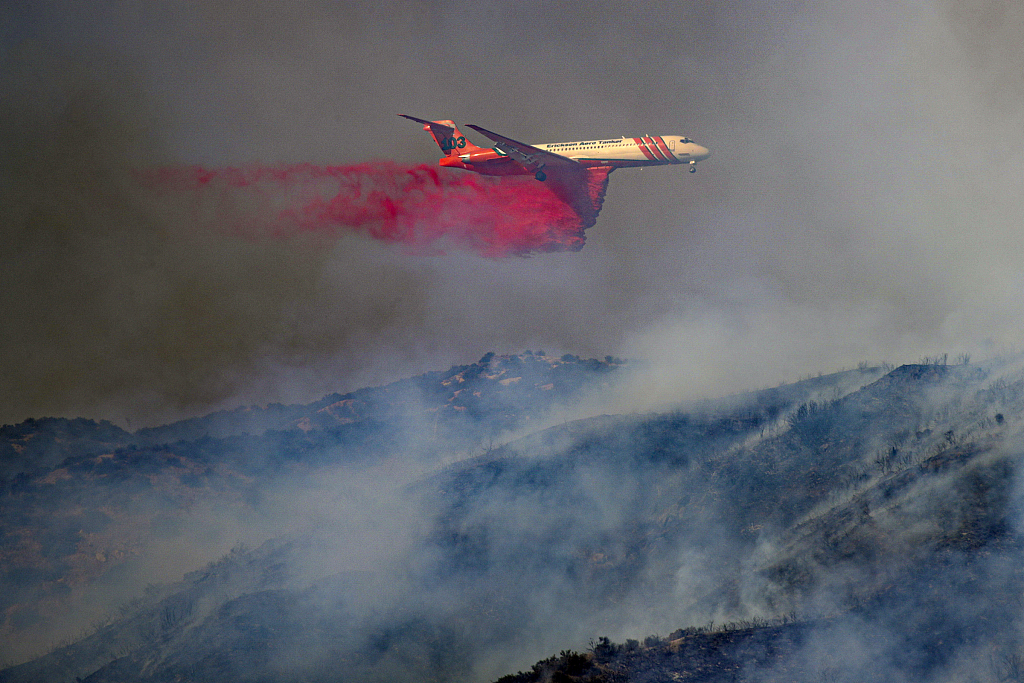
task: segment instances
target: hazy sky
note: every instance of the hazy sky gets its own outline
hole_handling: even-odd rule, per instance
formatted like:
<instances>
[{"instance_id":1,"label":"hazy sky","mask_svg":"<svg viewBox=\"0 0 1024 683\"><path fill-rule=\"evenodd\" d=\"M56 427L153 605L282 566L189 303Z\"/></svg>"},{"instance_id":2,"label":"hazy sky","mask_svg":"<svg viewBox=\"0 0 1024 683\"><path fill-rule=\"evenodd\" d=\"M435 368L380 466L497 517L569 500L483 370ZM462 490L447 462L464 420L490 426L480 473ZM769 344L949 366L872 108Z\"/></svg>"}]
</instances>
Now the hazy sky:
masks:
<instances>
[{"instance_id":1,"label":"hazy sky","mask_svg":"<svg viewBox=\"0 0 1024 683\"><path fill-rule=\"evenodd\" d=\"M47 415L84 415L139 426L240 403L294 402L480 358L486 351L608 354L650 360L659 398L685 398L760 386L868 361L910 362L940 352L986 355L1018 347L1024 310L1024 192L1024 10L1018 0L809 2L746 1L677 3L503 2L8 2L0 13L0 189L0 314L0 424ZM580 253L493 260L463 253L424 257L354 236L334 241L248 241L205 230L190 211L140 192L130 171L162 164L347 163L376 159L435 163L439 152L424 132L395 113L478 124L525 141L541 142L651 133L688 135L713 152L694 175L675 167L614 172L603 212Z\"/></svg>"}]
</instances>

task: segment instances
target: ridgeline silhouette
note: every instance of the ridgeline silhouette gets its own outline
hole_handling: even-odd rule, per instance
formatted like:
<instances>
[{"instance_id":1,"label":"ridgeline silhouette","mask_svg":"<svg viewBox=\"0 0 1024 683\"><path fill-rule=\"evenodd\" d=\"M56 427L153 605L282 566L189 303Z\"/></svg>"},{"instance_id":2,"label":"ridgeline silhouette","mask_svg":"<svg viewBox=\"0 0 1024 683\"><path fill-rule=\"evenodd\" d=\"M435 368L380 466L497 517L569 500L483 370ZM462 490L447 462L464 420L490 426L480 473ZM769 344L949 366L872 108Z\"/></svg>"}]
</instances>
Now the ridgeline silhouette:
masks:
<instances>
[{"instance_id":1,"label":"ridgeline silhouette","mask_svg":"<svg viewBox=\"0 0 1024 683\"><path fill-rule=\"evenodd\" d=\"M607 391L623 371L618 360L486 355L480 362L310 404L237 410L130 434L104 422L36 420L0 430L3 457L3 606L5 641L20 643L0 681L223 681L500 680L503 683L590 681L1020 680L1024 562L1021 562L1020 424L1024 415L1024 372L1020 358L951 366L942 361L893 368L866 367L651 415L601 415L581 420L558 419L558 410ZM143 561L160 543L188 548L196 522L223 529L229 520L267 528L266 539L179 574L182 578L121 592L128 597L74 632L61 634L51 625L112 593L111 585L147 585Z\"/></svg>"}]
</instances>

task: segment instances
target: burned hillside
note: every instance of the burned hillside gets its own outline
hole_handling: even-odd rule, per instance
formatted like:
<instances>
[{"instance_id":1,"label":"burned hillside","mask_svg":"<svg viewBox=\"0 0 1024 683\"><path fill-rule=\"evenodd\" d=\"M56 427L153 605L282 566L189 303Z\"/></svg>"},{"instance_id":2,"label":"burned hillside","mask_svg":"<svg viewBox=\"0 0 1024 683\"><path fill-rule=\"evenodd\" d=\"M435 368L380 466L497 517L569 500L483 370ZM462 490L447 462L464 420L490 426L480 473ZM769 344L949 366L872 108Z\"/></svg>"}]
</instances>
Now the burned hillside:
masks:
<instances>
[{"instance_id":1,"label":"burned hillside","mask_svg":"<svg viewBox=\"0 0 1024 683\"><path fill-rule=\"evenodd\" d=\"M83 540L126 533L110 510L156 509L166 532L171 514L205 496L242 515L294 515L280 533L170 581L156 582L69 642L0 673L0 680L343 680L589 681L850 680L1006 680L1021 653L1021 420L1024 415L1024 374L1018 359L954 365L934 363L854 370L663 412L597 416L529 430L526 417L543 426L540 414L512 410L555 392L557 372L588 373L604 383L615 362L559 360L528 354L453 369L417 386L417 405L439 405L426 440L411 442L388 426L412 414L396 400L381 406L382 397L410 395L390 389L327 398L314 409L290 413L262 431L220 421L220 433L168 444L126 444L107 458L90 454L8 484L8 499L23 503L22 529L43 526L37 495L44 485L77 486L78 512L65 511L64 544L84 558ZM66 586L69 560L57 555L28 586ZM108 480L135 494L98 506L85 491ZM432 464L395 476L412 442L433 454ZM525 434L503 442L490 439L496 426ZM459 435L475 426L476 450L466 451ZM22 614L31 600L25 592L7 614ZM91 508L97 528L87 533L80 522ZM167 429L197 433L199 421ZM152 441L156 431L126 437Z\"/></svg>"},{"instance_id":2,"label":"burned hillside","mask_svg":"<svg viewBox=\"0 0 1024 683\"><path fill-rule=\"evenodd\" d=\"M510 355L487 354L482 361L346 394L333 394L309 405L246 407L130 433L108 422L43 418L0 428L0 642L0 661L17 660L61 639L76 637L108 617L115 601L126 600L154 581L162 582L198 567L238 543L257 543L299 522L278 510L290 486L306 486L324 473L351 466L361 471L394 460L398 469L433 468L442 459L481 451L511 433L547 419L553 411L602 388L623 365L623 361L552 357L530 352ZM180 558L161 559L169 548L180 548Z\"/></svg>"}]
</instances>

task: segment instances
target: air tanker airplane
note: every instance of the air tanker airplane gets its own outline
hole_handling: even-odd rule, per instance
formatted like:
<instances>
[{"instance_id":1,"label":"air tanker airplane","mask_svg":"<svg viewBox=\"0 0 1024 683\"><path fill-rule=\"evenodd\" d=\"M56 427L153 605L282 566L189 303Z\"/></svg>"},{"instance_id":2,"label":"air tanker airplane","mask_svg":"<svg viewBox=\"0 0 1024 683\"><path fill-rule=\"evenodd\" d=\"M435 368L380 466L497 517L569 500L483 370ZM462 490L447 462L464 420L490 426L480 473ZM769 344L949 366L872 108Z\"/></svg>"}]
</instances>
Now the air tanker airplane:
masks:
<instances>
[{"instance_id":1,"label":"air tanker airplane","mask_svg":"<svg viewBox=\"0 0 1024 683\"><path fill-rule=\"evenodd\" d=\"M525 144L474 125L468 126L495 142L494 148L483 148L470 143L451 120L429 121L402 114L400 116L423 124L445 155L439 162L441 166L468 169L482 174L499 176L533 174L538 181L545 181L551 172L564 172L571 173L589 169L604 168L610 171L617 168L677 164L687 164L691 173L696 171L696 162L710 157L710 151L684 136L646 136L587 141L550 143L533 145Z\"/></svg>"}]
</instances>

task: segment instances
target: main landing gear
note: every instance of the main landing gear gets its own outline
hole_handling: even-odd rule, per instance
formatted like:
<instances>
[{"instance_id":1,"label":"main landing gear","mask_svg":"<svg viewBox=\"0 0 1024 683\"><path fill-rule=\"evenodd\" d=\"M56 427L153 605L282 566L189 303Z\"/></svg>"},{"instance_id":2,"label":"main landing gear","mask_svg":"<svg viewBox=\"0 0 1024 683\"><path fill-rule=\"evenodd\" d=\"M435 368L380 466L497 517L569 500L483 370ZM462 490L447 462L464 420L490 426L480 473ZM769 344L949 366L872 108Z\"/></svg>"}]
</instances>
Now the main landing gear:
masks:
<instances>
[{"instance_id":1,"label":"main landing gear","mask_svg":"<svg viewBox=\"0 0 1024 683\"><path fill-rule=\"evenodd\" d=\"M694 161L690 161L689 164L689 172L691 173L695 173L696 171L696 162Z\"/></svg>"},{"instance_id":2,"label":"main landing gear","mask_svg":"<svg viewBox=\"0 0 1024 683\"><path fill-rule=\"evenodd\" d=\"M545 173L541 170L538 170L535 174L535 178L539 181L545 181L547 177Z\"/></svg>"}]
</instances>

